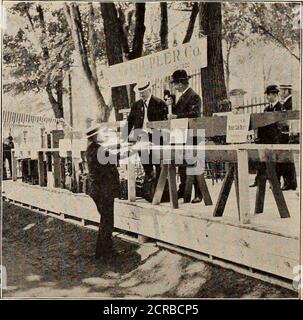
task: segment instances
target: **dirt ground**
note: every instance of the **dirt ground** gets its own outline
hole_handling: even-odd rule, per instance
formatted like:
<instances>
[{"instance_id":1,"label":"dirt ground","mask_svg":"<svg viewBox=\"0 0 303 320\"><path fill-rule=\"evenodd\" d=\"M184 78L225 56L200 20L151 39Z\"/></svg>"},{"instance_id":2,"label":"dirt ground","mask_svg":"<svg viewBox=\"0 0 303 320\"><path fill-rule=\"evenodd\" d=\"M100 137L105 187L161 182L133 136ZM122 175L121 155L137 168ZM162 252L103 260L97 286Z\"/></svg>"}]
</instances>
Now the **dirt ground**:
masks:
<instances>
[{"instance_id":1,"label":"dirt ground","mask_svg":"<svg viewBox=\"0 0 303 320\"><path fill-rule=\"evenodd\" d=\"M94 260L94 249L96 238L96 232L27 210L4 202L3 207L3 239L2 263L7 271L7 287L3 292L3 298L24 297L91 297L104 298L108 297L131 298L224 298L296 298L296 293L267 283L238 274L234 272L174 253L151 246L140 246L115 238L115 249L118 253L114 261L106 263Z\"/></svg>"}]
</instances>

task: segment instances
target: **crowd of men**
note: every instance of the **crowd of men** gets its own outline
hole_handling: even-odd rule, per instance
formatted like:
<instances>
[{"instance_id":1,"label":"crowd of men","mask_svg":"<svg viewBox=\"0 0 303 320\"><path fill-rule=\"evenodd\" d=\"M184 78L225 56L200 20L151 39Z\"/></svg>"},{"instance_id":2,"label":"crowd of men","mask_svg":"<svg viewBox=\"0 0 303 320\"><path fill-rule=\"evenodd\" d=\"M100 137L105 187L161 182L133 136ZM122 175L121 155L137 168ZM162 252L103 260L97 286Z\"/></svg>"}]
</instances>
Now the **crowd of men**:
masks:
<instances>
[{"instance_id":1,"label":"crowd of men","mask_svg":"<svg viewBox=\"0 0 303 320\"><path fill-rule=\"evenodd\" d=\"M265 91L269 105L264 110L264 112L287 111L292 110L292 106L291 85L281 85L280 88L276 85L269 85ZM270 125L262 127L258 129L256 143L265 144L286 144L290 142L289 127L287 123L275 123ZM282 188L283 191L294 190L297 188L296 173L294 163L276 163L276 170L279 182L283 176L284 184ZM261 178L267 175L264 162L258 165L257 173L255 181L251 187L257 186ZM279 93L281 94L282 101L281 103Z\"/></svg>"},{"instance_id":2,"label":"crowd of men","mask_svg":"<svg viewBox=\"0 0 303 320\"><path fill-rule=\"evenodd\" d=\"M155 97L152 93L150 81L138 82L134 89L138 95L138 100L134 102L127 120L127 135L128 137L133 129L147 129L147 122L173 119L188 118L196 118L201 117L202 111L202 104L201 97L190 87L189 82L190 77L185 70L176 70L171 77L171 82L175 90L180 94L178 99L167 90L164 93L164 98ZM88 144L87 157L90 176L90 195L95 202L101 217L96 250L96 258L102 258L107 259L113 255L113 249L112 233L114 222L114 198L118 197L119 181L119 175L115 164L100 164L97 159L97 153L102 144L104 137L100 136L99 125L91 127L87 131ZM275 84L267 87L265 93L267 96L269 105L265 108L264 112L270 112L288 110L292 110L291 91L291 87L284 85L279 88ZM257 143L289 143L289 137L287 123L282 126L276 123L259 129L258 134ZM295 190L297 186L295 169L293 163L286 163L277 165L277 173L279 178L283 176L284 180L283 190ZM143 163L143 167L145 174L144 182L147 183L154 179L156 182L160 173L160 168L159 164L153 165L151 156L149 163ZM186 175L187 163L178 166L178 170L180 178L180 182L178 190L178 199L184 198L184 194L186 182ZM258 186L259 178L266 176L266 167L261 162L258 167L255 182L252 186ZM191 203L198 203L202 201L202 195L195 177L194 182L195 196ZM283 100L283 105L279 100L279 92Z\"/></svg>"}]
</instances>

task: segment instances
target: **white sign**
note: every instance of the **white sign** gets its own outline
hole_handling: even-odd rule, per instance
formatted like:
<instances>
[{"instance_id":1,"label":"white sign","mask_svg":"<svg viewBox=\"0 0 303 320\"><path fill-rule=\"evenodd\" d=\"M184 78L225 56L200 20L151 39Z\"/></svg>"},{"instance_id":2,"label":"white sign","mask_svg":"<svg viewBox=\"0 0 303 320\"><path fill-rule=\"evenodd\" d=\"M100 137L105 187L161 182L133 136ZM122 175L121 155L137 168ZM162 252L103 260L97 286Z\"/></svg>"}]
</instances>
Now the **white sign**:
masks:
<instances>
[{"instance_id":1,"label":"white sign","mask_svg":"<svg viewBox=\"0 0 303 320\"><path fill-rule=\"evenodd\" d=\"M186 143L187 139L188 125L188 118L183 118L179 119L172 119L170 123L170 143L178 144L182 144Z\"/></svg>"},{"instance_id":2,"label":"white sign","mask_svg":"<svg viewBox=\"0 0 303 320\"><path fill-rule=\"evenodd\" d=\"M149 79L154 79L160 76L163 77L171 75L176 69L195 69L207 67L207 37L203 38L199 38L189 43L184 44L152 54L132 60L114 65L107 68L103 69L103 76L106 83L112 87L136 83L140 79L148 78Z\"/></svg>"},{"instance_id":3,"label":"white sign","mask_svg":"<svg viewBox=\"0 0 303 320\"><path fill-rule=\"evenodd\" d=\"M237 114L230 113L227 117L227 131L226 142L229 143L243 143L247 142L247 139L250 121L250 114Z\"/></svg>"}]
</instances>

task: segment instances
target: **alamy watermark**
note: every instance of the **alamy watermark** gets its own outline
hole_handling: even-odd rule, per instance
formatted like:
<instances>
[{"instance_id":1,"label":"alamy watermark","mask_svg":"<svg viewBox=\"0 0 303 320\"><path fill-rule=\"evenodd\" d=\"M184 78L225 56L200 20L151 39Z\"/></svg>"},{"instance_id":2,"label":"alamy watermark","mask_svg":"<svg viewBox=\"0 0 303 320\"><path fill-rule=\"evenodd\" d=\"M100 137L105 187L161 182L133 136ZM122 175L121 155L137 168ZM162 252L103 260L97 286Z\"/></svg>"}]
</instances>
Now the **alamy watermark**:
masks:
<instances>
[{"instance_id":1,"label":"alamy watermark","mask_svg":"<svg viewBox=\"0 0 303 320\"><path fill-rule=\"evenodd\" d=\"M158 165L162 163L165 164L186 165L187 175L199 175L204 172L205 162L205 130L201 129L189 129L185 130L176 128L172 130L162 129L151 130L135 129L132 132L132 139L138 143L131 146L127 143L128 139L128 130L127 125L119 129L120 135L117 135L117 132L106 128L100 130L97 139L100 143L97 155L98 162L104 165L108 163L112 164L123 163L127 164L127 159L138 153L142 164ZM110 148L116 148L116 145L120 147L119 152L112 152Z\"/></svg>"}]
</instances>

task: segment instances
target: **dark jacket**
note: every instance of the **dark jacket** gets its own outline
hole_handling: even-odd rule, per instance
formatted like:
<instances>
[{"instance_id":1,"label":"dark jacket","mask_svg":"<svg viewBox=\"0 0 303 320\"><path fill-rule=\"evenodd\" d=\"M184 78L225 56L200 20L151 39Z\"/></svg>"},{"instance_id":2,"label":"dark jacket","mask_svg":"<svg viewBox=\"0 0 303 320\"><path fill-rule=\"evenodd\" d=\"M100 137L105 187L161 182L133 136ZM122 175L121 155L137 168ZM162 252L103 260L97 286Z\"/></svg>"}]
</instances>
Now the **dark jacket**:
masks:
<instances>
[{"instance_id":1,"label":"dark jacket","mask_svg":"<svg viewBox=\"0 0 303 320\"><path fill-rule=\"evenodd\" d=\"M152 95L150 99L149 104L147 107L147 115L148 121L157 121L166 120L168 111L166 103L162 100ZM139 100L134 102L131 108L130 113L128 117L128 136L132 129L140 129L143 127L145 110L143 109L145 108L143 100Z\"/></svg>"},{"instance_id":2,"label":"dark jacket","mask_svg":"<svg viewBox=\"0 0 303 320\"><path fill-rule=\"evenodd\" d=\"M258 138L257 142L261 144L277 144L281 143L282 136L281 135L281 130L277 123L274 123L263 127L258 128ZM283 108L281 103L279 102L272 108L269 106L264 109L264 112L271 112L282 111Z\"/></svg>"},{"instance_id":3,"label":"dark jacket","mask_svg":"<svg viewBox=\"0 0 303 320\"><path fill-rule=\"evenodd\" d=\"M173 108L172 113L176 115L177 115L178 118L197 118L201 116L201 99L199 95L191 88L189 88L179 99L176 104Z\"/></svg>"},{"instance_id":4,"label":"dark jacket","mask_svg":"<svg viewBox=\"0 0 303 320\"><path fill-rule=\"evenodd\" d=\"M93 141L87 148L86 152L86 156L88 165L89 175L89 193L92 198L97 198L102 199L110 197L119 197L119 174L117 168L115 164L100 164L97 157L99 148L103 148L97 143Z\"/></svg>"},{"instance_id":5,"label":"dark jacket","mask_svg":"<svg viewBox=\"0 0 303 320\"><path fill-rule=\"evenodd\" d=\"M292 98L291 96L284 102L283 106L283 110L288 111L292 110Z\"/></svg>"}]
</instances>

